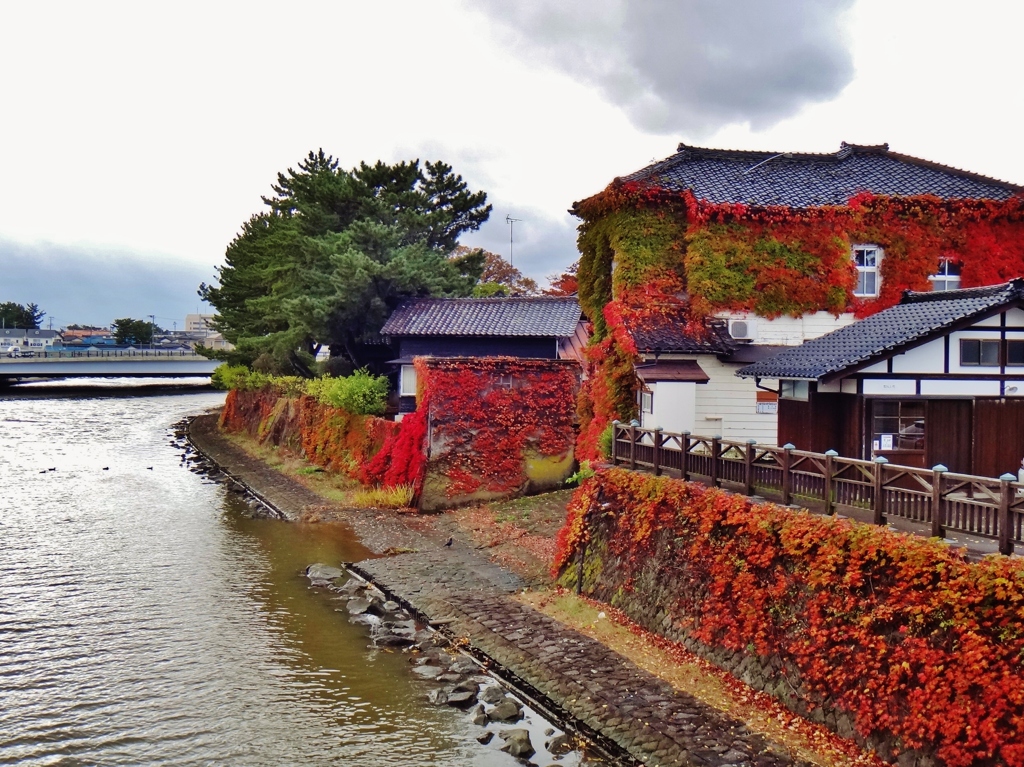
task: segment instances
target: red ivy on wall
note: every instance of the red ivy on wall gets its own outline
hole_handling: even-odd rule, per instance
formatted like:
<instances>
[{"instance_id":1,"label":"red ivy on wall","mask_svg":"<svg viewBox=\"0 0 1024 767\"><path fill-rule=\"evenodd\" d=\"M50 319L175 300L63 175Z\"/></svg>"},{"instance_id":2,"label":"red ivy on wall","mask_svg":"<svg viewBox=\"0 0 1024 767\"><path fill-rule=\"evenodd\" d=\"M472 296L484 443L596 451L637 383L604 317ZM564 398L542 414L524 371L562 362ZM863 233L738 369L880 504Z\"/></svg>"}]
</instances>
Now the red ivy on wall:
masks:
<instances>
[{"instance_id":1,"label":"red ivy on wall","mask_svg":"<svg viewBox=\"0 0 1024 767\"><path fill-rule=\"evenodd\" d=\"M661 605L679 628L706 645L781 660L792 684L813 706L824 701L852 715L862 735L887 731L899 737L906 748L930 749L951 767L974 765L1024 766L1024 561L997 557L970 564L951 549L920 538L768 504L753 504L745 497L691 483L610 469L587 482L573 497L565 526L558 536L555 570L566 568L587 538L600 543L605 559L593 572L613 592L619 589L624 610L645 598L633 585L640 580L674 584L670 604Z\"/></svg>"},{"instance_id":2,"label":"red ivy on wall","mask_svg":"<svg viewBox=\"0 0 1024 767\"><path fill-rule=\"evenodd\" d=\"M767 317L820 311L854 311L860 318L896 304L905 290L930 290L929 278L946 259L960 265L962 287L996 284L1024 275L1024 197L1005 200L945 200L930 196L892 198L863 193L851 198L847 205L796 209L783 206L753 208L742 204L699 201L688 191L680 193L637 182L616 182L601 193L578 204L575 213L583 219L580 229L580 302L595 326L594 346L591 375L605 382L589 384L580 412L585 424L578 449L581 457L593 457L599 450L596 438L613 418L626 420L634 415L633 388L620 385L623 356L630 353L622 338L623 317L642 321L644 314L684 307L696 328L705 317L726 310L754 312ZM883 247L880 296L872 299L855 298L856 270L851 258L852 244L873 244ZM612 396L601 401L602 388Z\"/></svg>"},{"instance_id":3,"label":"red ivy on wall","mask_svg":"<svg viewBox=\"0 0 1024 767\"><path fill-rule=\"evenodd\" d=\"M563 456L572 452L577 369L573 364L555 360L504 358L421 358L417 360L419 380L423 389L419 411L430 411L430 472L437 471L445 477L449 498L467 495L481 489L497 493L511 493L526 485L525 460L530 453L545 457Z\"/></svg>"},{"instance_id":4,"label":"red ivy on wall","mask_svg":"<svg viewBox=\"0 0 1024 767\"><path fill-rule=\"evenodd\" d=\"M399 433L399 424L371 416L353 415L343 410L326 406L307 396L293 398L284 396L270 387L259 391L229 391L220 418L221 427L230 431L243 431L260 441L276 445L287 445L299 451L312 463L361 481L366 479L365 468L375 456L379 456L387 445L392 444Z\"/></svg>"}]
</instances>

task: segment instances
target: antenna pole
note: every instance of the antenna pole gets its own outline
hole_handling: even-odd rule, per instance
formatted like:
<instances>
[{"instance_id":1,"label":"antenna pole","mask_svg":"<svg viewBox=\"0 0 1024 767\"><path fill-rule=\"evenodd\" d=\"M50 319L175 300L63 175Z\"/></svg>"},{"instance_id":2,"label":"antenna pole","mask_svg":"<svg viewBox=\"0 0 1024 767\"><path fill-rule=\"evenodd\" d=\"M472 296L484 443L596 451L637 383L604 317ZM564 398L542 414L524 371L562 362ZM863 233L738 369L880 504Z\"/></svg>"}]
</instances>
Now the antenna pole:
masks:
<instances>
[{"instance_id":1,"label":"antenna pole","mask_svg":"<svg viewBox=\"0 0 1024 767\"><path fill-rule=\"evenodd\" d=\"M516 219L507 214L506 217L506 222L510 228L510 256L509 263L511 267L513 264L513 245L514 241L513 239L514 223L522 221L520 219Z\"/></svg>"}]
</instances>

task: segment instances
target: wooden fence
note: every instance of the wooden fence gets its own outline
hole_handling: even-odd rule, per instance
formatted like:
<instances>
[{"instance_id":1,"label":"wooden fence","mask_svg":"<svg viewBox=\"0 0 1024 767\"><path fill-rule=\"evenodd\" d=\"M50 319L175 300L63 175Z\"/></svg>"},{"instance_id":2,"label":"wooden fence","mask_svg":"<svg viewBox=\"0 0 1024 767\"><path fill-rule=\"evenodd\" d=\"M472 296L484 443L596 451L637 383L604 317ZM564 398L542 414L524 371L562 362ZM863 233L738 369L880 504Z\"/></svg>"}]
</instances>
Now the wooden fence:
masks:
<instances>
[{"instance_id":1,"label":"wooden fence","mask_svg":"<svg viewBox=\"0 0 1024 767\"><path fill-rule=\"evenodd\" d=\"M611 463L691 480L787 505L796 505L821 514L839 514L874 524L894 524L920 534L941 537L952 531L998 542L998 552L1012 555L1015 544L1024 544L1024 486L1008 473L997 479L952 473L940 465L928 470L891 464L882 456L871 461L840 457L834 450L823 454L797 450L791 445L780 447L667 432L614 422Z\"/></svg>"}]
</instances>

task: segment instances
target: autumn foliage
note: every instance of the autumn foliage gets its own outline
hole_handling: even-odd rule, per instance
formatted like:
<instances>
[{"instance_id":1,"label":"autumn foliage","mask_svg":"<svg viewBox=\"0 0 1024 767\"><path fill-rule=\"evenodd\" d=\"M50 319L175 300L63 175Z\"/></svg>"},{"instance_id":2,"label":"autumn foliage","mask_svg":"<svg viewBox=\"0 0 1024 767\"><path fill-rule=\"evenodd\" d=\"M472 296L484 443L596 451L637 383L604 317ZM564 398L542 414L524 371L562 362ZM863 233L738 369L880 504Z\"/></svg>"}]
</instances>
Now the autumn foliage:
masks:
<instances>
[{"instance_id":1,"label":"autumn foliage","mask_svg":"<svg viewBox=\"0 0 1024 767\"><path fill-rule=\"evenodd\" d=\"M628 319L641 323L646 315L659 312L686 315L692 329L700 326L704 318L721 311L749 311L768 318L819 311L853 312L862 317L896 304L905 290L931 290L930 275L937 273L941 262L950 261L959 266L963 288L994 284L1024 275L1024 199L1015 196L1007 200L946 200L930 196L895 198L862 193L851 198L846 205L798 209L781 206L759 207L697 200L690 192L671 191L638 182L616 182L600 193L578 204L574 212L584 220L580 227L579 299L594 327L594 351L591 358L591 376L605 382L591 384L581 411L584 422L578 449L582 458L597 457L596 437L612 418L629 419L634 408L632 387L620 385L624 369L623 356L630 353L616 334ZM880 268L881 290L877 299L853 296L858 276L851 258L851 245L860 243L882 246L884 253Z\"/></svg>"},{"instance_id":2,"label":"autumn foliage","mask_svg":"<svg viewBox=\"0 0 1024 767\"><path fill-rule=\"evenodd\" d=\"M356 415L320 403L308 395L288 396L270 386L256 391L231 390L227 396L220 420L221 428L231 431L244 431L262 443L288 446L302 453L311 463L360 481L368 481L366 467L385 445L391 444L400 432L400 424L371 416Z\"/></svg>"},{"instance_id":3,"label":"autumn foliage","mask_svg":"<svg viewBox=\"0 0 1024 767\"><path fill-rule=\"evenodd\" d=\"M574 435L573 428L578 369L573 363L551 360L494 357L466 359L422 358L417 361L418 380L422 382L421 409L431 411L431 451L430 472L444 476L448 498L470 495L479 490L499 494L512 494L528 484L526 465L531 456L546 458L572 456Z\"/></svg>"},{"instance_id":4,"label":"autumn foliage","mask_svg":"<svg viewBox=\"0 0 1024 767\"><path fill-rule=\"evenodd\" d=\"M651 627L698 640L702 645L781 661L778 667L807 707L828 706L851 716L862 736L888 732L899 739L898 750L915 749L934 754L947 765L1024 765L1024 562L1002 556L970 564L954 550L930 541L880 528L751 501L745 497L691 483L612 469L600 472L575 494L558 541L555 570L566 570L584 543L589 543L586 588L634 615L643 613L645 602L655 599L672 624ZM659 596L635 588L639 582L660 584Z\"/></svg>"}]
</instances>

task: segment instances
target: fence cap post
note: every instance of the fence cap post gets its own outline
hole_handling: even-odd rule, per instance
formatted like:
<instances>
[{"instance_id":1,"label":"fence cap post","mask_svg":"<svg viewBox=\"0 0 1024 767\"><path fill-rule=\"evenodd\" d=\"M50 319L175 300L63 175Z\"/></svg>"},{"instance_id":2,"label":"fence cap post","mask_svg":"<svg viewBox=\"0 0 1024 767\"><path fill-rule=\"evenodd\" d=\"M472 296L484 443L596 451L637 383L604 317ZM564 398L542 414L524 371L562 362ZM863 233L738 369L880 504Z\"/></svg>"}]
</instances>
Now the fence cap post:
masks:
<instances>
[{"instance_id":1,"label":"fence cap post","mask_svg":"<svg viewBox=\"0 0 1024 767\"><path fill-rule=\"evenodd\" d=\"M1009 473L1004 473L999 477L1000 481L1007 482L1012 482L1017 481L1018 477L1016 475Z\"/></svg>"},{"instance_id":2,"label":"fence cap post","mask_svg":"<svg viewBox=\"0 0 1024 767\"><path fill-rule=\"evenodd\" d=\"M640 422L636 419L632 419L629 425L632 427L640 427Z\"/></svg>"},{"instance_id":3,"label":"fence cap post","mask_svg":"<svg viewBox=\"0 0 1024 767\"><path fill-rule=\"evenodd\" d=\"M877 456L877 457L873 459L875 463L881 464L885 464L889 463L888 459L883 456Z\"/></svg>"},{"instance_id":4,"label":"fence cap post","mask_svg":"<svg viewBox=\"0 0 1024 767\"><path fill-rule=\"evenodd\" d=\"M746 439L746 444L751 445L756 445L758 440L754 439L748 439L747 441Z\"/></svg>"},{"instance_id":5,"label":"fence cap post","mask_svg":"<svg viewBox=\"0 0 1024 767\"><path fill-rule=\"evenodd\" d=\"M826 457L827 456L832 457L838 457L839 453L833 449L830 449L825 452Z\"/></svg>"},{"instance_id":6,"label":"fence cap post","mask_svg":"<svg viewBox=\"0 0 1024 767\"><path fill-rule=\"evenodd\" d=\"M941 473L949 471L948 467L940 463L932 467L932 471L939 473Z\"/></svg>"},{"instance_id":7,"label":"fence cap post","mask_svg":"<svg viewBox=\"0 0 1024 767\"><path fill-rule=\"evenodd\" d=\"M796 446L792 443L787 443L782 446L782 449L789 451L797 449L796 448Z\"/></svg>"},{"instance_id":8,"label":"fence cap post","mask_svg":"<svg viewBox=\"0 0 1024 767\"><path fill-rule=\"evenodd\" d=\"M712 439L715 440L720 440L722 439L722 435L718 434L714 435L713 435Z\"/></svg>"},{"instance_id":9,"label":"fence cap post","mask_svg":"<svg viewBox=\"0 0 1024 767\"><path fill-rule=\"evenodd\" d=\"M682 432L682 436L689 437L691 434L691 432L687 430Z\"/></svg>"},{"instance_id":10,"label":"fence cap post","mask_svg":"<svg viewBox=\"0 0 1024 767\"><path fill-rule=\"evenodd\" d=\"M653 430L657 432L659 432L663 431L663 427L659 426L655 426Z\"/></svg>"},{"instance_id":11,"label":"fence cap post","mask_svg":"<svg viewBox=\"0 0 1024 767\"><path fill-rule=\"evenodd\" d=\"M613 418L612 423L614 425L619 425L622 423L618 420Z\"/></svg>"}]
</instances>

